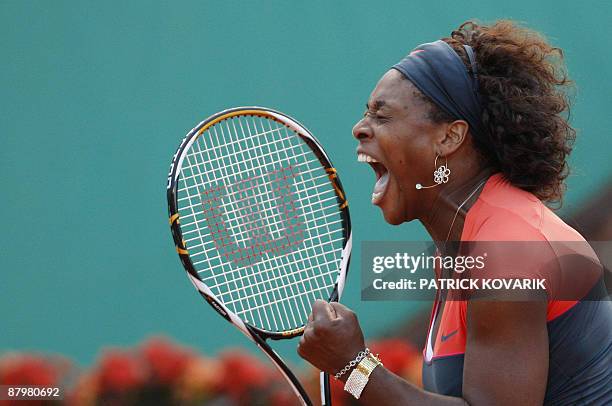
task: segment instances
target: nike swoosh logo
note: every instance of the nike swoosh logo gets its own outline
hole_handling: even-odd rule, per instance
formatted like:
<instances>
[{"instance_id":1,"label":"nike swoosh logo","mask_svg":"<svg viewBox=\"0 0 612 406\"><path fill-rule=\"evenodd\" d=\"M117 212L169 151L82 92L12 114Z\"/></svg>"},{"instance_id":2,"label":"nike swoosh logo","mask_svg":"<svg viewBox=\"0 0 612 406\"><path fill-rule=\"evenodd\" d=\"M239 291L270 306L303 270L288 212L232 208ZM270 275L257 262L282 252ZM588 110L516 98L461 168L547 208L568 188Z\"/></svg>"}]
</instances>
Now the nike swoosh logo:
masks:
<instances>
[{"instance_id":1,"label":"nike swoosh logo","mask_svg":"<svg viewBox=\"0 0 612 406\"><path fill-rule=\"evenodd\" d=\"M441 339L442 342L444 342L453 336L458 332L458 329L457 329L452 332L446 335L442 334Z\"/></svg>"}]
</instances>

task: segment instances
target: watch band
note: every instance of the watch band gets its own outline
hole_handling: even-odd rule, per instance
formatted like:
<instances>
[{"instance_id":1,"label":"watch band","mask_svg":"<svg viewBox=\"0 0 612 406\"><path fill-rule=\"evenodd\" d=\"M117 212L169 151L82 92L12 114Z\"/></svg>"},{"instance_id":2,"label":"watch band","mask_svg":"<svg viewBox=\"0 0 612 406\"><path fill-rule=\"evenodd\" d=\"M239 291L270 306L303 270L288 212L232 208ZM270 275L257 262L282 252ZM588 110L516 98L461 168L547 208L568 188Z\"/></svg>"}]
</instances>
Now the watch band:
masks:
<instances>
[{"instance_id":1,"label":"watch band","mask_svg":"<svg viewBox=\"0 0 612 406\"><path fill-rule=\"evenodd\" d=\"M370 353L364 358L357 365L352 371L344 386L344 390L348 392L357 399L360 399L361 394L369 380L369 378L372 372L377 366L382 364L379 358Z\"/></svg>"}]
</instances>

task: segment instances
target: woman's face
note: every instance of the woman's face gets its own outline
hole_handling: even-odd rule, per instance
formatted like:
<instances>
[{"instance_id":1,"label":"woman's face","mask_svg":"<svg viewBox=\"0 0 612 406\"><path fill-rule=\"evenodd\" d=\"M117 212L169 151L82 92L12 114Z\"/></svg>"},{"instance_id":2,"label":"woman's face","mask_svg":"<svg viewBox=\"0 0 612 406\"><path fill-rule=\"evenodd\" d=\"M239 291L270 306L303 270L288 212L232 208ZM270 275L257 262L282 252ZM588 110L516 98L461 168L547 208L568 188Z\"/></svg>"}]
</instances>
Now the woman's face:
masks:
<instances>
[{"instance_id":1,"label":"woman's face","mask_svg":"<svg viewBox=\"0 0 612 406\"><path fill-rule=\"evenodd\" d=\"M429 106L419 97L415 87L396 70L389 70L380 80L371 94L364 117L353 127L353 135L360 142L357 151L359 162L369 162L376 173L376 181L372 194L372 203L380 207L387 222L395 225L418 218L431 204L432 193L427 190L417 190L415 186L418 182L427 185L433 184L434 160L436 156L436 148L434 140L440 137L445 131L444 125L436 124L429 120Z\"/></svg>"}]
</instances>

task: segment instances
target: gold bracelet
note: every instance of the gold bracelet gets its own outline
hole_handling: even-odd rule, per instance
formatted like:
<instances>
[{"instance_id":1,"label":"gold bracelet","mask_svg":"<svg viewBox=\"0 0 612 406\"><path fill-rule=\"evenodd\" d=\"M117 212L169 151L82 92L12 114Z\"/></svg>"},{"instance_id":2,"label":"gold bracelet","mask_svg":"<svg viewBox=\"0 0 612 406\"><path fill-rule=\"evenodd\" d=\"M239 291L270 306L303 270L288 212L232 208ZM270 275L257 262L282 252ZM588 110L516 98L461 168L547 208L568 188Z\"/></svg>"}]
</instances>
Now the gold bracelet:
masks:
<instances>
[{"instance_id":1,"label":"gold bracelet","mask_svg":"<svg viewBox=\"0 0 612 406\"><path fill-rule=\"evenodd\" d=\"M357 365L352 371L348 378L344 387L344 390L348 392L357 399L360 399L361 394L369 380L369 377L374 369L379 365L383 365L378 357L370 353L364 358Z\"/></svg>"}]
</instances>

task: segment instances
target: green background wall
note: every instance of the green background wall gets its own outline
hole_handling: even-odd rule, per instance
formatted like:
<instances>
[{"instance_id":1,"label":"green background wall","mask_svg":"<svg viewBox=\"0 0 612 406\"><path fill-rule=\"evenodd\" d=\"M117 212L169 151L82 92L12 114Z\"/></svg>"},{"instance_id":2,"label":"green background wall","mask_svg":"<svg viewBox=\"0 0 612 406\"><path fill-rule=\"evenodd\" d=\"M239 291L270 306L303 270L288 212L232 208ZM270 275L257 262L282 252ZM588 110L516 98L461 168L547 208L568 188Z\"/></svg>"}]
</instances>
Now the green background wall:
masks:
<instances>
[{"instance_id":1,"label":"green background wall","mask_svg":"<svg viewBox=\"0 0 612 406\"><path fill-rule=\"evenodd\" d=\"M357 310L368 335L378 334L415 310L414 303L361 303L359 299L359 242L364 239L424 239L426 234L418 224L389 227L369 201L373 175L368 167L356 162L351 130L379 76L415 45L445 36L463 21L474 16L484 21L504 17L520 20L544 33L565 51L570 72L578 87L572 121L579 130L565 210L572 210L612 174L609 156L612 100L611 2L516 1L498 2L479 0L468 2L377 2L229 2L43 1L0 1L0 134L1 212L0 255L0 351L29 350L63 353L84 364L92 362L101 346L130 345L160 331L212 355L226 346L247 345L247 340L202 302L184 275L174 250L167 224L164 187L170 159L182 136L199 121L218 110L237 105L265 105L297 117L319 137L338 167L351 204L357 248L344 302ZM291 343L283 347L295 360Z\"/></svg>"}]
</instances>

